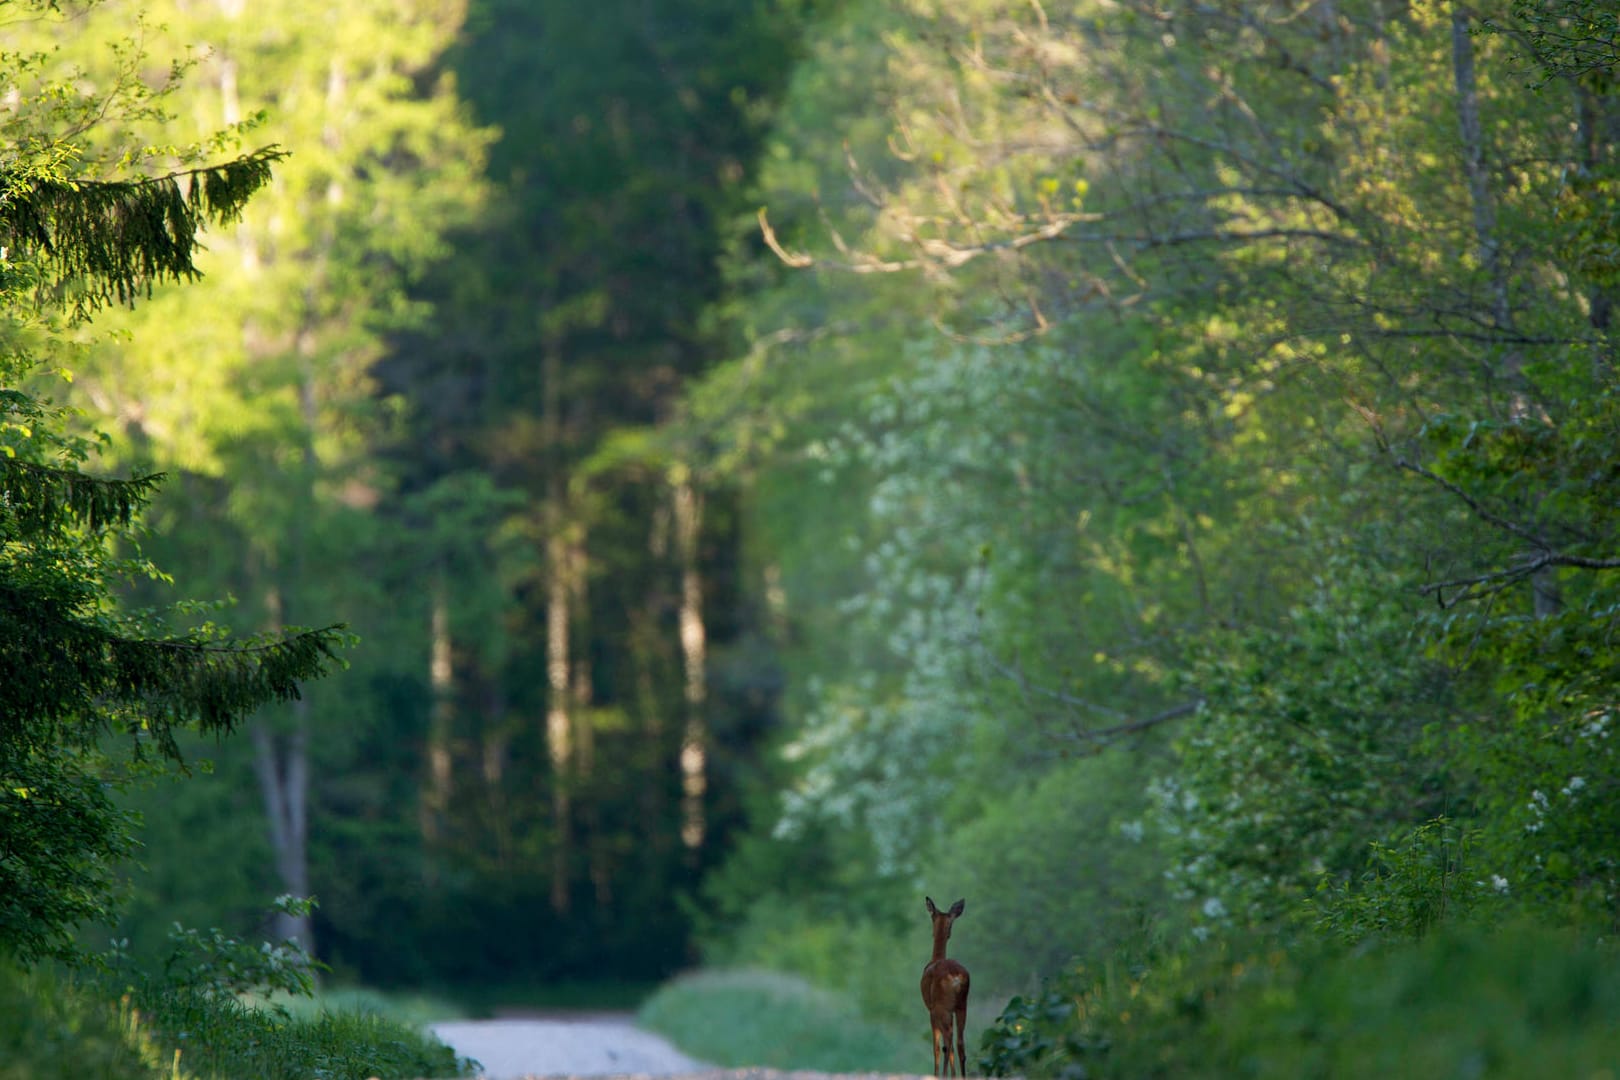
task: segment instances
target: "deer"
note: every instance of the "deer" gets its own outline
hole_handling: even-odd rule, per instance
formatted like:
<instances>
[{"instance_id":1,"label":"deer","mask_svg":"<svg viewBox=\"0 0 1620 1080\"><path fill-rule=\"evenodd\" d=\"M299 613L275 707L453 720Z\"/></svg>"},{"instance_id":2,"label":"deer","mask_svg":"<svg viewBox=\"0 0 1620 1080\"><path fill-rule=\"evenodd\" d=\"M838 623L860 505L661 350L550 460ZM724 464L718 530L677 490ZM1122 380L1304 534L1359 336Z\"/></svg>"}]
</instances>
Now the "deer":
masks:
<instances>
[{"instance_id":1,"label":"deer","mask_svg":"<svg viewBox=\"0 0 1620 1080\"><path fill-rule=\"evenodd\" d=\"M969 972L963 964L946 956L946 944L951 934L952 924L965 910L965 899L959 899L945 912L940 911L930 897L925 897L926 907L932 921L933 947L931 960L924 968L921 980L921 993L930 1018L934 1056L934 1075L951 1076L951 1063L954 1055L958 1076L965 1077L964 1031L970 984ZM941 1073L942 1046L944 1069ZM954 1023L954 1049L952 1044Z\"/></svg>"}]
</instances>

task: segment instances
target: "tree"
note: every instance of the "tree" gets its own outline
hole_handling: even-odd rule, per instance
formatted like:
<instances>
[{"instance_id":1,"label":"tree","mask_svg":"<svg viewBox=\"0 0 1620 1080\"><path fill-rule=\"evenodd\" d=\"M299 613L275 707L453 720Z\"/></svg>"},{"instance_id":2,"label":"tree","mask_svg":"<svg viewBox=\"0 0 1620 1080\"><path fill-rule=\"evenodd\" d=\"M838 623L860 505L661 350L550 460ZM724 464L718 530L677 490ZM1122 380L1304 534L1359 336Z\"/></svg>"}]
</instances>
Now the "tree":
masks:
<instances>
[{"instance_id":1,"label":"tree","mask_svg":"<svg viewBox=\"0 0 1620 1080\"><path fill-rule=\"evenodd\" d=\"M1557 868L1530 874L1541 893L1609 905L1617 866L1598 782L1612 683L1613 508L1598 503L1611 478L1614 80L1599 59L1614 37L1603 5L983 3L848 6L800 73L764 177L762 235L783 269L740 271L755 348L693 394L693 412L715 445L750 476L751 523L781 575L792 713L784 813L770 823L792 843L875 844L877 866L905 876L939 852L918 838L983 819L984 790L1052 775L1055 759L1112 745L1152 751L1176 740L1158 787L1177 832L1165 849L1192 905L1263 923L1289 914L1321 873L1353 878L1375 840L1442 811L1490 819L1498 874L1558 850ZM1536 795L1574 813L1536 830Z\"/></svg>"},{"instance_id":2,"label":"tree","mask_svg":"<svg viewBox=\"0 0 1620 1080\"><path fill-rule=\"evenodd\" d=\"M758 141L794 47L800 3L611 3L605 8L495 1L474 5L456 63L461 85L482 119L503 131L489 164L497 192L484 219L457 234L457 256L432 273L420 294L435 304L437 319L403 333L375 370L383 387L406 403L411 442L400 445L401 514L477 474L509 501L482 536L468 536L458 563L481 572L450 595L435 684L429 769L423 769L425 867L439 880L521 912L539 902L567 925L588 926L630 963L667 968L686 953L685 914L661 898L686 887L712 858L735 810L723 771L734 746L746 753L770 701L736 694L718 674L747 617L733 617L731 501L669 425L682 383L721 352L728 330L711 309L721 289L716 256L733 228ZM468 619L462 597L503 597L488 621ZM553 948L536 966L582 962Z\"/></svg>"},{"instance_id":3,"label":"tree","mask_svg":"<svg viewBox=\"0 0 1620 1080\"><path fill-rule=\"evenodd\" d=\"M130 461L157 461L183 477L159 509L164 521L186 520L149 543L197 565L191 588L236 598L234 619L272 633L318 607L336 611L388 648L362 654L364 678L385 678L430 636L427 609L382 618L382 566L399 546L373 511L394 483L383 455L391 438L390 404L376 395L367 370L383 351L385 335L425 317L406 291L411 280L444 251L443 234L476 207L484 190L479 175L489 134L472 125L440 57L460 29L461 11L440 4L290 5L255 11L228 4L175 6L154 2L139 13L111 4L87 12L54 64L73 56L89 83L114 87L122 77L117 43L130 37L195 59L188 78L165 94L168 138L200 137L222 118L231 130L251 129L292 149L258 202L214 240L200 262L209 275L185 294L159 288L147 304L117 320L133 341L92 351L78 374L78 397L115 416L113 450ZM253 769L281 892L311 893L322 755L337 758L363 736L349 703L307 695L265 715L252 731ZM314 947L310 919L282 912L278 933ZM123 133L116 126L97 134L102 147Z\"/></svg>"},{"instance_id":4,"label":"tree","mask_svg":"<svg viewBox=\"0 0 1620 1080\"><path fill-rule=\"evenodd\" d=\"M7 344L0 368L0 539L0 941L0 950L30 962L47 955L72 956L75 925L109 917L115 892L115 860L133 848L133 821L113 806L104 788L131 762L180 760L176 732L186 729L225 735L265 703L299 699L301 682L325 675L337 661L340 626L234 639L208 623L188 632L171 632L157 612L121 610L114 602L114 586L125 575L159 573L131 550L139 534L138 517L162 478L152 473L111 480L82 471L95 449L91 440L69 434L68 414L37 388L41 368L62 362L64 335L105 305L143 298L160 282L194 280L198 230L236 220L249 197L266 183L279 152L270 148L222 162L133 178L105 179L83 170L72 129L51 126L62 112L31 115L23 107L6 130L8 162L0 205L0 244L6 252L0 291L0 335ZM59 86L44 86L28 103L83 100Z\"/></svg>"}]
</instances>

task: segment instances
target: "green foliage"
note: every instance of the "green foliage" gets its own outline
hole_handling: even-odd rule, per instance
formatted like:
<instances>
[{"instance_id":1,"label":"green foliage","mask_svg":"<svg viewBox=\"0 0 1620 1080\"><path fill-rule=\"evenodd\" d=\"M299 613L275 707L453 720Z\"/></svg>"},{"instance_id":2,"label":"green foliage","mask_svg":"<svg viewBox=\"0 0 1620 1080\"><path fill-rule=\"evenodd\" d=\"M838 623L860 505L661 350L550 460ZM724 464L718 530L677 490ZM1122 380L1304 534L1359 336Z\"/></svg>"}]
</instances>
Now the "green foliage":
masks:
<instances>
[{"instance_id":1,"label":"green foliage","mask_svg":"<svg viewBox=\"0 0 1620 1080\"><path fill-rule=\"evenodd\" d=\"M1510 29L1526 32L1532 53L1548 77L1578 76L1611 70L1620 60L1620 15L1601 0L1554 0L1550 2L1531 0L1513 0L1510 10L1517 23Z\"/></svg>"},{"instance_id":2,"label":"green foliage","mask_svg":"<svg viewBox=\"0 0 1620 1080\"><path fill-rule=\"evenodd\" d=\"M1171 883L1202 932L1230 924L1256 927L1287 917L1324 877L1343 879L1361 871L1370 845L1439 797L1437 767L1419 752L1424 724L1446 718L1455 694L1447 674L1425 655L1390 579L1342 556L1317 581L1317 593L1275 629L1254 630L1235 641L1211 647L1189 675L1205 701L1178 739L1175 767L1155 781L1155 822L1171 857Z\"/></svg>"},{"instance_id":3,"label":"green foliage","mask_svg":"<svg viewBox=\"0 0 1620 1080\"><path fill-rule=\"evenodd\" d=\"M1565 396L1551 414L1520 416L1498 424L1439 417L1426 428L1433 464L1425 476L1466 498L1484 535L1465 557L1456 557L1427 588L1439 602L1434 634L1446 658L1491 680L1499 702L1438 736L1436 748L1477 784L1484 810L1479 842L1494 871L1511 884L1514 901L1560 918L1612 921L1620 914L1620 848L1616 847L1611 720L1617 653L1611 626L1620 598L1613 572L1620 525L1608 493L1620 464L1614 454L1617 414L1612 386L1600 370L1549 368L1535 372L1543 385Z\"/></svg>"},{"instance_id":4,"label":"green foliage","mask_svg":"<svg viewBox=\"0 0 1620 1080\"><path fill-rule=\"evenodd\" d=\"M1562 717L1556 714L1505 718L1483 717L1458 729L1445 744L1461 766L1477 771L1484 803L1478 846L1485 866L1508 882L1516 904L1547 919L1612 927L1620 913L1620 845L1614 797L1614 749L1611 714L1606 707Z\"/></svg>"},{"instance_id":5,"label":"green foliage","mask_svg":"<svg viewBox=\"0 0 1620 1080\"><path fill-rule=\"evenodd\" d=\"M306 997L313 995L318 964L295 942L250 944L228 935L216 927L204 932L175 923L170 930L168 952L156 973L125 972L121 948L112 954L110 978L134 977L142 982L141 1001L166 993L180 992L239 998L247 995L285 994ZM273 905L276 910L297 916L307 915L315 905L311 899L282 896Z\"/></svg>"},{"instance_id":6,"label":"green foliage","mask_svg":"<svg viewBox=\"0 0 1620 1080\"><path fill-rule=\"evenodd\" d=\"M1081 953L1095 991L1078 1023L1066 990L1016 1006L998 1068L1046 1074L1353 1073L1363 1039L1296 1058L1291 1023L1315 1032L1312 973L1374 967L1312 943L1423 940L1387 964L1420 966L1465 928L1518 916L1612 928L1616 887L1610 725L1616 568L1612 193L1620 96L1604 58L1615 39L1605 4L1379 5L1040 5L984 0L954 5L851 4L811 39L761 184L785 272L738 260L753 348L692 395L695 420L718 428L719 459L749 478L761 559L779 572L788 693L780 798L718 879L729 902L743 873L794 902L736 922L734 959L774 960L838 985L849 977L794 952L840 956L839 927L886 923L863 892L851 911L819 913L818 883L889 877L894 894L948 871L949 893L995 909L986 974L1010 983ZM1151 763L1153 809L1059 756L1112 744L1149 758L1168 731L1172 753ZM1507 1034L1479 1058L1485 1071L1533 1072L1532 1037ZM1447 1028L1446 987L1408 981L1423 1023ZM1442 1035L1451 1062L1472 1061L1482 1031ZM1133 952L1131 903L1159 945ZM1121 893L1073 885L1092 867ZM1240 1013L1227 1045L1212 1009ZM1502 939L1509 967L1534 949ZM1165 864L1170 897L1147 883Z\"/></svg>"},{"instance_id":7,"label":"green foliage","mask_svg":"<svg viewBox=\"0 0 1620 1080\"><path fill-rule=\"evenodd\" d=\"M203 932L176 924L170 929L168 954L152 968L137 968L116 948L98 979L105 992L137 1007L151 1043L188 1074L202 1076L337 1077L443 1077L469 1075L474 1068L424 1031L425 1020L378 1007L377 999L332 998L314 1002L316 962L295 942L251 944L214 928ZM283 896L273 906L292 915L307 915L314 905L312 900Z\"/></svg>"},{"instance_id":8,"label":"green foliage","mask_svg":"<svg viewBox=\"0 0 1620 1080\"><path fill-rule=\"evenodd\" d=\"M756 904L705 957L711 967L756 969L792 977L844 1001L873 1023L893 1027L907 1028L915 1023L921 1006L915 978L901 977L896 973L920 971L928 956L927 921L921 916L907 923L892 919L878 919L836 910L836 898L820 902L773 896Z\"/></svg>"},{"instance_id":9,"label":"green foliage","mask_svg":"<svg viewBox=\"0 0 1620 1080\"><path fill-rule=\"evenodd\" d=\"M285 1010L253 1008L218 990L174 985L137 994L109 992L96 980L70 982L42 967L27 973L0 966L0 1076L8 1080L135 1080L140 1077L259 1078L298 1080L312 1076L399 1079L474 1075L475 1067L421 1030L416 1021L381 1016L376 1008L325 1009L293 1016Z\"/></svg>"},{"instance_id":10,"label":"green foliage","mask_svg":"<svg viewBox=\"0 0 1620 1080\"><path fill-rule=\"evenodd\" d=\"M121 481L86 474L92 441L72 430L72 415L37 389L40 368L61 363L72 347L61 320L66 311L74 323L112 302L129 303L161 282L195 279L199 228L237 221L247 198L266 184L280 152L270 149L186 171L125 180L105 179L90 171L99 159L79 153L87 128L125 112L152 120L135 77L101 94L46 77L44 53L14 59L13 109L5 126L8 165L0 205L0 234L7 272L0 280L0 375L7 385L0 397L0 821L6 857L0 861L0 955L28 963L49 955L73 958L78 923L109 920L115 898L114 863L134 848L133 818L115 807L106 789L127 779L126 767L103 753L113 734L126 738L130 759L139 764L150 752L178 762L177 729L224 734L260 706L299 697L301 683L336 667L341 628L283 631L237 641L213 625L175 633L157 612L123 610L113 601L116 588L127 576L162 576L141 558L117 558L116 550L137 548L139 517L159 478L143 472ZM128 168L158 154L148 150L122 162Z\"/></svg>"},{"instance_id":11,"label":"green foliage","mask_svg":"<svg viewBox=\"0 0 1620 1080\"><path fill-rule=\"evenodd\" d=\"M377 642L345 696L305 699L262 731L308 763L320 939L343 970L392 979L665 972L690 961L687 925L700 919L710 958L795 972L881 1022L915 1028L921 893L969 898L956 944L984 1000L1080 962L1089 974L1013 1008L996 1068L1171 1070L1197 1051L1236 1070L1347 1068L1303 1036L1339 1024L1335 979L1396 981L1440 1016L1426 963L1453 942L1466 969L1497 947L1453 932L1518 916L1612 931L1620 903L1620 826L1610 725L1616 690L1616 276L1614 15L1603 3L1081 3L475 2L467 11L369 1L334 14L311 0L251 11L154 1L154 24L101 7L54 51L17 55L8 248L5 358L60 340L52 317L142 293L125 342L75 340L76 393L119 418L101 459L141 465L123 482L83 478L92 445L3 359L0 656L59 656L57 684L0 682L0 724L11 724L0 805L18 840L0 925L34 955L65 947L65 927L108 911L128 829L106 797L108 731L176 757L179 726L221 731L336 660L321 636L227 642L211 627L176 633L110 602L118 582L159 604L153 557L260 628L330 605ZM231 816L206 842L154 851L140 916L149 939L170 885L241 910L257 842L189 881L174 865L245 836L248 759L223 748L224 785L195 791L183 820ZM295 151L189 282L196 224L232 218L274 150L225 162L217 201L179 142L205 146L222 97ZM200 89L130 90L141 36L163 48L213 43ZM704 749L706 844L688 849L677 765ZM1521 1049L1441 1038L1452 1060L1518 1069ZM110 131L70 147L49 136L104 96ZM695 500L704 510L692 536L670 525ZM189 940L234 956L240 934ZM1333 1029L1350 1061L1362 1029ZM1376 950L1342 957L1311 938ZM186 985L223 976L181 963Z\"/></svg>"},{"instance_id":12,"label":"green foliage","mask_svg":"<svg viewBox=\"0 0 1620 1080\"><path fill-rule=\"evenodd\" d=\"M1315 932L1344 944L1355 944L1367 938L1417 939L1449 922L1479 921L1479 908L1508 894L1511 883L1499 874L1488 874L1480 868L1477 853L1480 830L1464 830L1442 817L1396 834L1387 841L1374 841L1370 846L1369 866L1353 883L1324 880L1317 895L1307 899L1306 918Z\"/></svg>"},{"instance_id":13,"label":"green foliage","mask_svg":"<svg viewBox=\"0 0 1620 1080\"><path fill-rule=\"evenodd\" d=\"M475 1066L420 1029L364 1011L331 1011L305 1019L244 1004L234 998L176 988L142 1000L142 1016L158 1033L157 1044L187 1072L204 1077L263 1077L267 1080L300 1080L314 1075L361 1080L370 1077L400 1080L419 1077L454 1077L474 1075Z\"/></svg>"},{"instance_id":14,"label":"green foliage","mask_svg":"<svg viewBox=\"0 0 1620 1080\"><path fill-rule=\"evenodd\" d=\"M97 755L69 747L29 749L0 744L0 835L5 858L0 859L0 950L26 963L46 956L71 957L78 951L74 931L83 924L110 923L123 896L117 865L135 851L136 821L114 803L105 783L107 763Z\"/></svg>"},{"instance_id":15,"label":"green foliage","mask_svg":"<svg viewBox=\"0 0 1620 1080\"><path fill-rule=\"evenodd\" d=\"M162 1068L166 1063L148 1025L127 1000L110 1001L82 985L65 980L44 967L25 972L8 964L0 966L0 1078L7 1080L130 1080L173 1075Z\"/></svg>"},{"instance_id":16,"label":"green foliage","mask_svg":"<svg viewBox=\"0 0 1620 1080\"><path fill-rule=\"evenodd\" d=\"M983 1041L987 1074L1069 1078L1202 1076L1325 1077L1450 1075L1460 1068L1495 1078L1601 1074L1620 1052L1620 1036L1612 1022L1620 991L1609 947L1568 934L1516 926L1500 933L1451 930L1417 943L1344 953L1303 945L1292 951L1263 940L1248 945L1226 944L1154 958L1146 967L1072 971L1041 998L1015 1000Z\"/></svg>"},{"instance_id":17,"label":"green foliage","mask_svg":"<svg viewBox=\"0 0 1620 1080\"><path fill-rule=\"evenodd\" d=\"M691 1057L725 1067L743 1066L830 1072L899 1073L917 1072L927 1056L926 1027L919 1002L915 1034L904 1034L891 1025L874 1022L859 1004L845 996L821 990L798 978L754 970L722 970L681 977L663 986L641 1009L637 1018L643 1026L666 1037Z\"/></svg>"},{"instance_id":18,"label":"green foliage","mask_svg":"<svg viewBox=\"0 0 1620 1080\"><path fill-rule=\"evenodd\" d=\"M969 899L967 910L952 936L951 954L962 959L986 993L979 1008L989 1008L995 992L1032 989L1047 974L1076 959L1094 964L1137 939L1165 907L1163 854L1141 830L1141 816L1146 809L1148 780L1160 756L1144 749L1137 755L1105 755L1069 760L1032 784L988 793L982 813L939 842L923 861L931 869L927 880L942 882L921 891L937 896L947 886ZM928 944L921 917L909 926L907 964L919 967ZM907 998L908 1013L917 1006Z\"/></svg>"}]
</instances>

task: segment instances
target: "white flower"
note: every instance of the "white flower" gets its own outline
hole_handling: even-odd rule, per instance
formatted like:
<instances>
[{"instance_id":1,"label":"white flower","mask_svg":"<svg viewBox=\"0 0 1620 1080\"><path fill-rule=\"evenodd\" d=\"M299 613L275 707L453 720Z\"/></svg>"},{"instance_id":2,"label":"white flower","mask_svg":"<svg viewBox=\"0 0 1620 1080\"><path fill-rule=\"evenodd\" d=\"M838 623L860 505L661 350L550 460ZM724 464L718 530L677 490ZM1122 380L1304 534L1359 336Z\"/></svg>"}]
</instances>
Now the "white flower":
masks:
<instances>
[{"instance_id":1,"label":"white flower","mask_svg":"<svg viewBox=\"0 0 1620 1080\"><path fill-rule=\"evenodd\" d=\"M1222 918L1228 913L1222 901L1216 897L1210 897L1203 902L1202 911L1205 917L1212 920L1217 920Z\"/></svg>"},{"instance_id":2,"label":"white flower","mask_svg":"<svg viewBox=\"0 0 1620 1080\"><path fill-rule=\"evenodd\" d=\"M1497 893L1505 895L1509 892L1509 881L1500 875L1493 874L1490 880L1492 886Z\"/></svg>"},{"instance_id":3,"label":"white flower","mask_svg":"<svg viewBox=\"0 0 1620 1080\"><path fill-rule=\"evenodd\" d=\"M1586 783L1584 779L1578 775L1570 779L1560 793L1567 797L1571 797L1578 791L1584 787Z\"/></svg>"}]
</instances>

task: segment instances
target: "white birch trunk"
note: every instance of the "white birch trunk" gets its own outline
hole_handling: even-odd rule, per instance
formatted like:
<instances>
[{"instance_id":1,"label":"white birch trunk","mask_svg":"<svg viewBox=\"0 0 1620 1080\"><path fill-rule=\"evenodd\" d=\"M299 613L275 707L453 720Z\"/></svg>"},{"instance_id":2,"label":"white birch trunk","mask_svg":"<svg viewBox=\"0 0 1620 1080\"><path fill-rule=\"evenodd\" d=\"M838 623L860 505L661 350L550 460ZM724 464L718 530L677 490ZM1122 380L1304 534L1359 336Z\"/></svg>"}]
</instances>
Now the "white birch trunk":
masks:
<instances>
[{"instance_id":1,"label":"white birch trunk","mask_svg":"<svg viewBox=\"0 0 1620 1080\"><path fill-rule=\"evenodd\" d=\"M672 493L675 537L681 584L678 625L684 670L684 693L685 713L679 761L682 783L681 839L684 845L694 853L704 843L707 827L705 799L708 782L708 732L705 712L707 695L706 650L706 628L703 616L703 583L698 558L698 541L701 529L702 501L685 469L679 469L674 476Z\"/></svg>"}]
</instances>

